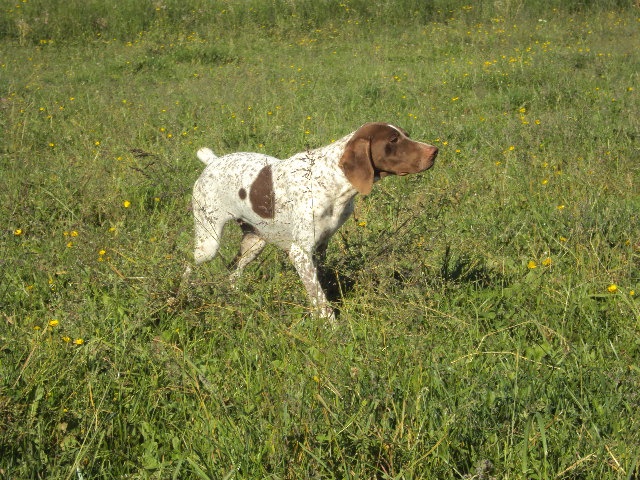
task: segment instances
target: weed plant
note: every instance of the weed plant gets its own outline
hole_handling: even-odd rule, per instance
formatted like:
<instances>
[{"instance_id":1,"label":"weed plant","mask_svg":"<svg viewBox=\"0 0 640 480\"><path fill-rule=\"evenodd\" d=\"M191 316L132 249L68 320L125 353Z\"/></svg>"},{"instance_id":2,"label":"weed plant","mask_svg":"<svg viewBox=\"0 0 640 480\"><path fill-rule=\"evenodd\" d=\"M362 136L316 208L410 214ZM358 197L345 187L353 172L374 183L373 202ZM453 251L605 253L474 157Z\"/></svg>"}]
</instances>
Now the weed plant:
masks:
<instances>
[{"instance_id":1,"label":"weed plant","mask_svg":"<svg viewBox=\"0 0 640 480\"><path fill-rule=\"evenodd\" d=\"M0 13L0 479L184 478L521 479L637 479L640 475L640 250L639 137L640 10L629 1L500 2L275 0L87 1L1 0ZM193 285L182 301L174 296L192 245L190 189L202 168L195 149L207 145L220 154L241 150L284 156L329 143L371 120L392 122L441 149L435 168L419 176L385 179L357 203L355 215L331 241L326 267L337 288L338 326L333 330L310 314L302 285L283 252L269 247L233 290L226 266L238 246L239 229L228 226L220 258L199 269Z\"/></svg>"}]
</instances>

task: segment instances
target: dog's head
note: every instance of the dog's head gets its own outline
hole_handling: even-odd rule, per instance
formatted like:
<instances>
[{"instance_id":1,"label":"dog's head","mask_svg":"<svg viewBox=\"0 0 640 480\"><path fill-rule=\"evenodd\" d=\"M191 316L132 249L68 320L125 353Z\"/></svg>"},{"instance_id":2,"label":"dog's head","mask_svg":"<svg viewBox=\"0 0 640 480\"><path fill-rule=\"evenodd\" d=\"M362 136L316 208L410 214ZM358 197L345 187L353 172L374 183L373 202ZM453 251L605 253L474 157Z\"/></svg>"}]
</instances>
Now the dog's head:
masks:
<instances>
[{"instance_id":1,"label":"dog's head","mask_svg":"<svg viewBox=\"0 0 640 480\"><path fill-rule=\"evenodd\" d=\"M366 123L356 131L347 143L339 164L350 182L359 193L366 195L371 191L374 181L389 175L405 175L424 171L432 166L439 150L434 146L412 140L404 130L388 123Z\"/></svg>"}]
</instances>

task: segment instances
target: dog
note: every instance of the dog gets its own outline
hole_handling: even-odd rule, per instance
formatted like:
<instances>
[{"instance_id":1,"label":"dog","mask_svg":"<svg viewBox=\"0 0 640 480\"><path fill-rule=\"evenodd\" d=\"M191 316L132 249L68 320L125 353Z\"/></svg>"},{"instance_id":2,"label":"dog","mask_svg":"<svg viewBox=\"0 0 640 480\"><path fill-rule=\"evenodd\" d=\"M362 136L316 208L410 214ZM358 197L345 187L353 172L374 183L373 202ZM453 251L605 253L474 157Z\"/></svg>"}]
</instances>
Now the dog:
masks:
<instances>
[{"instance_id":1,"label":"dog","mask_svg":"<svg viewBox=\"0 0 640 480\"><path fill-rule=\"evenodd\" d=\"M196 155L206 166L193 188L192 204L195 221L195 237L194 260L199 265L213 258L218 251L224 225L231 220L239 222L243 235L230 281L235 281L250 262L257 257L267 243L273 243L286 251L298 273L316 313L333 322L335 315L319 282L314 253L324 253L330 238L353 212L355 195L369 195L375 182L389 175L404 175L422 172L432 167L439 150L435 146L412 140L404 130L391 124L377 122L365 124L355 131L324 147L298 153L287 159L282 160L260 153L233 153L218 157L208 148L201 148ZM192 269L188 266L182 280L188 279Z\"/></svg>"}]
</instances>

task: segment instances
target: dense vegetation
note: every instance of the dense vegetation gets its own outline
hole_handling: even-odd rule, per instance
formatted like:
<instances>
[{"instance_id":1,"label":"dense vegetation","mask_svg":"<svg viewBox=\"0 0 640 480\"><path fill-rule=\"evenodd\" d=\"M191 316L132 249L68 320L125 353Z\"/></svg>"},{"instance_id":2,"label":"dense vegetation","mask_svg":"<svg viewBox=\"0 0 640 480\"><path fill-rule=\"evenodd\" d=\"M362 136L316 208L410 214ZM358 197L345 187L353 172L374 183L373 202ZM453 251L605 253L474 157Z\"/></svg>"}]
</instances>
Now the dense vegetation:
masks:
<instances>
[{"instance_id":1,"label":"dense vegetation","mask_svg":"<svg viewBox=\"0 0 640 480\"><path fill-rule=\"evenodd\" d=\"M171 478L521 478L632 479L640 476L640 253L639 134L640 10L630 2L555 1L455 2L406 0L90 1L1 0L0 13L0 479ZM384 179L330 243L326 268L337 281L338 326L332 329L310 314L302 285L283 252L269 247L235 288L229 286L227 264L236 252L240 230L229 225L220 258L199 269L186 298L176 298L176 289L192 248L190 189L202 167L194 151L207 145L219 154L248 149L282 157L335 140L371 120L390 121L441 149L435 168L420 176Z\"/></svg>"}]
</instances>

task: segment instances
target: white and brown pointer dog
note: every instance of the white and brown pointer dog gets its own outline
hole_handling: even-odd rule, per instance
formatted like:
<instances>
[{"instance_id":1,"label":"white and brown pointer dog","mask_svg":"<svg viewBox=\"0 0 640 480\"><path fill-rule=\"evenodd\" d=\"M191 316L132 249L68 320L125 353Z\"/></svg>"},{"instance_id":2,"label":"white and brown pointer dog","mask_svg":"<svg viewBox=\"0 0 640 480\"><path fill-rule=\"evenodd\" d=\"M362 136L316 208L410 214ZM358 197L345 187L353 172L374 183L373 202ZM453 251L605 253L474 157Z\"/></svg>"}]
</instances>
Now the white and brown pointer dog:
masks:
<instances>
[{"instance_id":1,"label":"white and brown pointer dog","mask_svg":"<svg viewBox=\"0 0 640 480\"><path fill-rule=\"evenodd\" d=\"M218 250L223 228L227 221L236 219L244 232L232 279L238 278L247 264L257 257L268 241L287 251L318 314L333 321L335 316L320 285L313 252L325 250L329 239L352 213L355 194L369 195L374 182L388 175L403 175L425 171L432 166L439 150L436 147L410 139L404 130L386 123L367 123L354 132L324 147L299 153L283 161L260 153L233 153L218 158L208 147L200 149L196 156L207 165L193 188L193 210L195 218L195 264L199 265L215 256ZM192 268L187 267L182 282L188 278Z\"/></svg>"}]
</instances>

